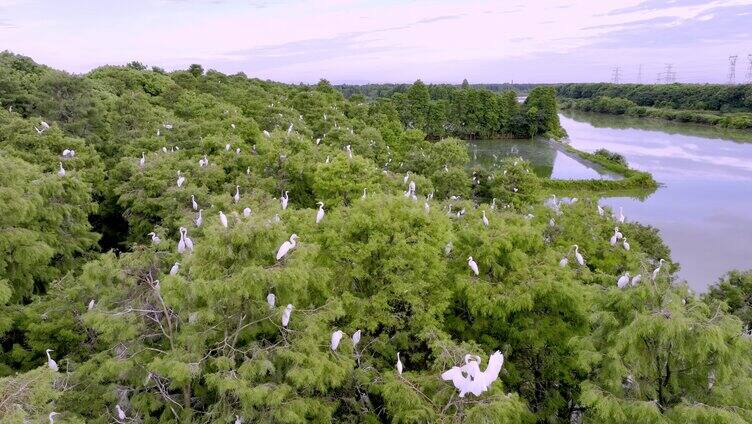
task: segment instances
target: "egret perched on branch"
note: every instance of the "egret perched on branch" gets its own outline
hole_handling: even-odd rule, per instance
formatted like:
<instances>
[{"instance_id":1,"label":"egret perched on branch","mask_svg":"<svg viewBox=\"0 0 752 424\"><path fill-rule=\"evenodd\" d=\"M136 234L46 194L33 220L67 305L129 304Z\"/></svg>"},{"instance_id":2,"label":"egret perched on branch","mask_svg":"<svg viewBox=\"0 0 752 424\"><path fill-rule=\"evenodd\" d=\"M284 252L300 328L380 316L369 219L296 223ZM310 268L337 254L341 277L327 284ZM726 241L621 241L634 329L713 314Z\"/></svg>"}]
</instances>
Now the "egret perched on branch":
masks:
<instances>
[{"instance_id":1,"label":"egret perched on branch","mask_svg":"<svg viewBox=\"0 0 752 424\"><path fill-rule=\"evenodd\" d=\"M281 197L280 198L281 206L283 210L286 210L287 207L289 202L289 191L285 191Z\"/></svg>"},{"instance_id":2,"label":"egret perched on branch","mask_svg":"<svg viewBox=\"0 0 752 424\"><path fill-rule=\"evenodd\" d=\"M477 264L474 260L472 256L469 256L468 259L468 265L474 274L477 276L479 275L479 269Z\"/></svg>"},{"instance_id":3,"label":"egret perched on branch","mask_svg":"<svg viewBox=\"0 0 752 424\"><path fill-rule=\"evenodd\" d=\"M240 199L239 186L240 185L236 185L236 191L233 197L234 203L238 203Z\"/></svg>"},{"instance_id":4,"label":"egret perched on branch","mask_svg":"<svg viewBox=\"0 0 752 424\"><path fill-rule=\"evenodd\" d=\"M397 361L396 368L399 375L401 376L403 371L403 365L400 358L400 354L401 353L397 352Z\"/></svg>"},{"instance_id":5,"label":"egret perched on branch","mask_svg":"<svg viewBox=\"0 0 752 424\"><path fill-rule=\"evenodd\" d=\"M50 349L45 350L48 359L47 364L50 369L56 372L58 371L58 366L56 362L51 358L50 353L54 350Z\"/></svg>"},{"instance_id":6,"label":"egret perched on branch","mask_svg":"<svg viewBox=\"0 0 752 424\"><path fill-rule=\"evenodd\" d=\"M631 281L631 285L633 286L637 286L639 282L640 282L642 277L641 274L637 274L639 275L634 276Z\"/></svg>"},{"instance_id":7,"label":"egret perched on branch","mask_svg":"<svg viewBox=\"0 0 752 424\"><path fill-rule=\"evenodd\" d=\"M193 252L193 244L192 240L188 237L187 233L187 229L183 227L179 227L180 236L180 240L178 244L178 252L182 254L187 250L191 253Z\"/></svg>"},{"instance_id":8,"label":"egret perched on branch","mask_svg":"<svg viewBox=\"0 0 752 424\"><path fill-rule=\"evenodd\" d=\"M573 245L573 246L575 249L575 257L577 261L580 266L584 266L585 264L585 262L583 256L579 253L578 246L578 245Z\"/></svg>"},{"instance_id":9,"label":"egret perched on branch","mask_svg":"<svg viewBox=\"0 0 752 424\"><path fill-rule=\"evenodd\" d=\"M597 205L597 210L599 215L602 216L603 216L605 212L603 208L599 205Z\"/></svg>"},{"instance_id":10,"label":"egret perched on branch","mask_svg":"<svg viewBox=\"0 0 752 424\"><path fill-rule=\"evenodd\" d=\"M290 123L290 124L287 130L287 135L290 135L292 131L293 127L293 123Z\"/></svg>"},{"instance_id":11,"label":"egret perched on branch","mask_svg":"<svg viewBox=\"0 0 752 424\"><path fill-rule=\"evenodd\" d=\"M566 267L568 264L568 258L564 257L560 260L559 265L561 268Z\"/></svg>"},{"instance_id":12,"label":"egret perched on branch","mask_svg":"<svg viewBox=\"0 0 752 424\"><path fill-rule=\"evenodd\" d=\"M427 213L431 212L430 211L430 206L428 202L424 202L424 211Z\"/></svg>"},{"instance_id":13,"label":"egret perched on branch","mask_svg":"<svg viewBox=\"0 0 752 424\"><path fill-rule=\"evenodd\" d=\"M330 344L332 351L336 351L341 340L344 334L341 330L336 330L338 331L333 332L331 336L331 342Z\"/></svg>"},{"instance_id":14,"label":"egret perched on branch","mask_svg":"<svg viewBox=\"0 0 752 424\"><path fill-rule=\"evenodd\" d=\"M142 168L145 166L146 161L145 156L145 152L142 152L142 155L140 159L139 163Z\"/></svg>"},{"instance_id":15,"label":"egret perched on branch","mask_svg":"<svg viewBox=\"0 0 752 424\"><path fill-rule=\"evenodd\" d=\"M453 245L451 241L450 241L445 245L444 252L446 256L449 256L451 254L453 247Z\"/></svg>"},{"instance_id":16,"label":"egret perched on branch","mask_svg":"<svg viewBox=\"0 0 752 424\"><path fill-rule=\"evenodd\" d=\"M243 209L243 216L247 218L248 217L251 215L251 209L248 207L247 207Z\"/></svg>"},{"instance_id":17,"label":"egret perched on branch","mask_svg":"<svg viewBox=\"0 0 752 424\"><path fill-rule=\"evenodd\" d=\"M288 326L291 315L292 309L293 311L293 306L292 304L288 304L283 312L282 317L282 324L285 328Z\"/></svg>"},{"instance_id":18,"label":"egret perched on branch","mask_svg":"<svg viewBox=\"0 0 752 424\"><path fill-rule=\"evenodd\" d=\"M361 199L366 199L367 195L367 188L364 188L363 191L363 195L362 193Z\"/></svg>"},{"instance_id":19,"label":"egret perched on branch","mask_svg":"<svg viewBox=\"0 0 752 424\"><path fill-rule=\"evenodd\" d=\"M196 227L200 227L201 226L203 221L202 214L202 209L199 209L199 210L196 217L195 222Z\"/></svg>"},{"instance_id":20,"label":"egret perched on branch","mask_svg":"<svg viewBox=\"0 0 752 424\"><path fill-rule=\"evenodd\" d=\"M275 308L276 301L276 297L273 293L269 293L267 296L267 302L269 306L269 309L272 310Z\"/></svg>"},{"instance_id":21,"label":"egret perched on branch","mask_svg":"<svg viewBox=\"0 0 752 424\"><path fill-rule=\"evenodd\" d=\"M626 287L630 282L630 277L629 272L625 272L625 274L620 277L617 281L617 285L619 289Z\"/></svg>"},{"instance_id":22,"label":"egret perched on branch","mask_svg":"<svg viewBox=\"0 0 752 424\"><path fill-rule=\"evenodd\" d=\"M152 243L154 244L158 244L162 241L161 240L158 235L154 232L151 232L146 235L152 236L151 237Z\"/></svg>"},{"instance_id":23,"label":"egret perched on branch","mask_svg":"<svg viewBox=\"0 0 752 424\"><path fill-rule=\"evenodd\" d=\"M60 415L56 412L53 411L49 413L48 417L49 421L49 424L54 424L54 416L56 415Z\"/></svg>"},{"instance_id":24,"label":"egret perched on branch","mask_svg":"<svg viewBox=\"0 0 752 424\"><path fill-rule=\"evenodd\" d=\"M482 213L482 221L484 226L488 227L489 225L489 221L487 217L486 216L485 210L483 210Z\"/></svg>"},{"instance_id":25,"label":"egret perched on branch","mask_svg":"<svg viewBox=\"0 0 752 424\"><path fill-rule=\"evenodd\" d=\"M177 179L176 183L178 188L182 187L185 181L185 177L182 174L180 170L178 170L177 173Z\"/></svg>"},{"instance_id":26,"label":"egret perched on branch","mask_svg":"<svg viewBox=\"0 0 752 424\"><path fill-rule=\"evenodd\" d=\"M407 184L410 176L410 171L407 171L404 177L403 178L403 184Z\"/></svg>"},{"instance_id":27,"label":"egret perched on branch","mask_svg":"<svg viewBox=\"0 0 752 424\"><path fill-rule=\"evenodd\" d=\"M323 207L324 206L323 202L318 202L319 208L316 215L316 224L319 224L324 217L325 213Z\"/></svg>"},{"instance_id":28,"label":"egret perched on branch","mask_svg":"<svg viewBox=\"0 0 752 424\"><path fill-rule=\"evenodd\" d=\"M95 306L95 302L96 303L94 299L91 299L87 306L87 310L93 310Z\"/></svg>"},{"instance_id":29,"label":"egret perched on branch","mask_svg":"<svg viewBox=\"0 0 752 424\"><path fill-rule=\"evenodd\" d=\"M240 148L236 148L236 155L239 155L241 153L241 149Z\"/></svg>"},{"instance_id":30,"label":"egret perched on branch","mask_svg":"<svg viewBox=\"0 0 752 424\"><path fill-rule=\"evenodd\" d=\"M619 211L619 215L618 220L620 223L624 223L625 221L625 217L623 213L623 207L620 206Z\"/></svg>"},{"instance_id":31,"label":"egret perched on branch","mask_svg":"<svg viewBox=\"0 0 752 424\"><path fill-rule=\"evenodd\" d=\"M66 171L63 167L62 162L59 162L59 167L58 176L63 177L65 177L66 173Z\"/></svg>"},{"instance_id":32,"label":"egret perched on branch","mask_svg":"<svg viewBox=\"0 0 752 424\"><path fill-rule=\"evenodd\" d=\"M629 251L630 249L630 244L628 243L626 238L623 238L623 246L626 251Z\"/></svg>"},{"instance_id":33,"label":"egret perched on branch","mask_svg":"<svg viewBox=\"0 0 752 424\"><path fill-rule=\"evenodd\" d=\"M122 409L118 403L116 406L117 415L119 420L123 421L126 419L126 415L124 411Z\"/></svg>"},{"instance_id":34,"label":"egret perched on branch","mask_svg":"<svg viewBox=\"0 0 752 424\"><path fill-rule=\"evenodd\" d=\"M345 148L346 152L347 151L349 159L352 159L353 157L351 146L352 145L346 145Z\"/></svg>"},{"instance_id":35,"label":"egret perched on branch","mask_svg":"<svg viewBox=\"0 0 752 424\"><path fill-rule=\"evenodd\" d=\"M441 374L441 378L446 381L451 381L456 388L460 390L459 396L463 398L466 393L471 393L478 397L489 388L494 381L496 381L503 365L504 359L503 355L498 350L489 357L488 364L485 371L480 371L480 357L471 355L465 355L465 365L461 367L456 366Z\"/></svg>"},{"instance_id":36,"label":"egret perched on branch","mask_svg":"<svg viewBox=\"0 0 752 424\"><path fill-rule=\"evenodd\" d=\"M243 420L242 419L239 415L235 415L236 418L235 419L234 424L243 424Z\"/></svg>"},{"instance_id":37,"label":"egret perched on branch","mask_svg":"<svg viewBox=\"0 0 752 424\"><path fill-rule=\"evenodd\" d=\"M276 256L276 260L282 259L288 252L296 247L297 243L298 236L296 234L292 234L289 239L282 244L278 250Z\"/></svg>"},{"instance_id":38,"label":"egret perched on branch","mask_svg":"<svg viewBox=\"0 0 752 424\"><path fill-rule=\"evenodd\" d=\"M177 274L179 271L179 269L180 263L176 261L170 270L169 275L173 276Z\"/></svg>"},{"instance_id":39,"label":"egret perched on branch","mask_svg":"<svg viewBox=\"0 0 752 424\"><path fill-rule=\"evenodd\" d=\"M660 259L658 267L653 271L652 275L652 279L655 280L660 272L664 262L665 262L664 259Z\"/></svg>"},{"instance_id":40,"label":"egret perched on branch","mask_svg":"<svg viewBox=\"0 0 752 424\"><path fill-rule=\"evenodd\" d=\"M191 195L191 201L193 210L196 211L198 210L198 205L195 199L195 196L193 195Z\"/></svg>"},{"instance_id":41,"label":"egret perched on branch","mask_svg":"<svg viewBox=\"0 0 752 424\"><path fill-rule=\"evenodd\" d=\"M352 334L352 340L353 346L358 346L356 345L360 342L361 336L361 330L358 330Z\"/></svg>"},{"instance_id":42,"label":"egret perched on branch","mask_svg":"<svg viewBox=\"0 0 752 424\"><path fill-rule=\"evenodd\" d=\"M219 211L219 219L221 224L224 228L228 228L228 221L226 215L222 212L224 211Z\"/></svg>"},{"instance_id":43,"label":"egret perched on branch","mask_svg":"<svg viewBox=\"0 0 752 424\"><path fill-rule=\"evenodd\" d=\"M231 149L231 144L229 143L228 142L225 146L225 150L228 151Z\"/></svg>"},{"instance_id":44,"label":"egret perched on branch","mask_svg":"<svg viewBox=\"0 0 752 424\"><path fill-rule=\"evenodd\" d=\"M270 137L270 133L266 130L263 130L263 132L264 136L268 138Z\"/></svg>"}]
</instances>

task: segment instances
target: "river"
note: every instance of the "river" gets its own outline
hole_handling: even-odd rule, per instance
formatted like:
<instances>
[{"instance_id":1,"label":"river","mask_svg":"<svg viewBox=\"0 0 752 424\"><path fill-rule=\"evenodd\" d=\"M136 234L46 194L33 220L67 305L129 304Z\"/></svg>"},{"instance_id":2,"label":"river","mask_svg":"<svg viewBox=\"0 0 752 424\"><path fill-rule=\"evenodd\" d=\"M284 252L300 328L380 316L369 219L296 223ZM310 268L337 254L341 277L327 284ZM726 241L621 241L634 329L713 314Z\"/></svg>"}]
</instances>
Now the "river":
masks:
<instances>
[{"instance_id":1,"label":"river","mask_svg":"<svg viewBox=\"0 0 752 424\"><path fill-rule=\"evenodd\" d=\"M647 198L613 197L601 199L601 203L616 208L623 207L627 219L657 227L672 252L672 259L680 264L679 278L686 280L693 290L703 292L723 274L732 269L752 269L752 133L724 131L713 127L600 114L565 111L560 117L562 125L569 134L569 142L573 147L590 152L603 148L622 154L633 168L650 172L663 185ZM544 140L535 140L530 142L496 143L481 141L471 143L470 152L476 164L493 155L517 155L532 161L538 175L554 178L610 178L614 177L563 152Z\"/></svg>"}]
</instances>

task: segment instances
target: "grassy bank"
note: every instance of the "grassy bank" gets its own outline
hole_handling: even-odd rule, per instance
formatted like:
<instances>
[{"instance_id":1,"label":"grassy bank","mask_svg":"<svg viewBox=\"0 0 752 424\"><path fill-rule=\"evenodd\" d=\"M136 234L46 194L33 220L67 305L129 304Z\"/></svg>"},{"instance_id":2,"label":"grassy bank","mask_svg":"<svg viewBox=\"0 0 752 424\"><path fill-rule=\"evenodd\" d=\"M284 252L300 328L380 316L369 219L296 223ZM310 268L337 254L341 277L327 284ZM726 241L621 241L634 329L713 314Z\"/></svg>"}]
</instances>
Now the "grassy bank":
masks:
<instances>
[{"instance_id":1,"label":"grassy bank","mask_svg":"<svg viewBox=\"0 0 752 424\"><path fill-rule=\"evenodd\" d=\"M752 130L752 113L744 112L722 112L707 110L693 110L675 109L664 107L658 107L640 106L628 99L603 96L591 99L559 99L560 109L572 109L576 110L639 117L649 117L678 122L712 125L724 128L747 130Z\"/></svg>"}]
</instances>

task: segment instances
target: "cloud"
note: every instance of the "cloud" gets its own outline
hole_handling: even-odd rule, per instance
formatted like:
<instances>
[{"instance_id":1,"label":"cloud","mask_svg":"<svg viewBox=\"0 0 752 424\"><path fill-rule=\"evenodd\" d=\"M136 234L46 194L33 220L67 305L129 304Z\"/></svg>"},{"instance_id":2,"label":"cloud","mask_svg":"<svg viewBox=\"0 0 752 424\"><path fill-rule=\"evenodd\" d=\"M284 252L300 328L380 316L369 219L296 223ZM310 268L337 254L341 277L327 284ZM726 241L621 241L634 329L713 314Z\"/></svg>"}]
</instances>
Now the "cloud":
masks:
<instances>
[{"instance_id":1,"label":"cloud","mask_svg":"<svg viewBox=\"0 0 752 424\"><path fill-rule=\"evenodd\" d=\"M466 14L459 14L455 15L451 15L439 16L431 18L423 19L415 22L414 24L426 24L440 21L451 20L459 19L461 17L465 15Z\"/></svg>"},{"instance_id":2,"label":"cloud","mask_svg":"<svg viewBox=\"0 0 752 424\"><path fill-rule=\"evenodd\" d=\"M615 9L605 14L611 16L631 13L675 8L681 7L703 5L709 2L706 0L645 0L637 5L623 8Z\"/></svg>"},{"instance_id":3,"label":"cloud","mask_svg":"<svg viewBox=\"0 0 752 424\"><path fill-rule=\"evenodd\" d=\"M0 29L11 29L16 28L16 26L8 21L4 20L0 20Z\"/></svg>"}]
</instances>

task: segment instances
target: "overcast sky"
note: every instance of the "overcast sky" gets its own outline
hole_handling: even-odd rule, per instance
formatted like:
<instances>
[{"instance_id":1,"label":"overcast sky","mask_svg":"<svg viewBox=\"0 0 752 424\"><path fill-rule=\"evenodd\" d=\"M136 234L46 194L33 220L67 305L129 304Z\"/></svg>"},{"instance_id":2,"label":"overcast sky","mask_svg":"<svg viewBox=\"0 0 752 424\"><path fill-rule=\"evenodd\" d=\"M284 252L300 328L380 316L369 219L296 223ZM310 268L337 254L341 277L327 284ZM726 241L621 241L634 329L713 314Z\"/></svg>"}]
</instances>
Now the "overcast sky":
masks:
<instances>
[{"instance_id":1,"label":"overcast sky","mask_svg":"<svg viewBox=\"0 0 752 424\"><path fill-rule=\"evenodd\" d=\"M314 82L323 77L335 83L411 82L418 78L428 82L512 82L611 81L614 67L621 66L621 81L637 82L642 64L642 82L654 82L668 62L674 65L679 82L726 82L730 55L738 55L736 81L745 80L752 47L752 0L608 0L418 1L370 0L355 1L237 0L0 0L0 48L30 56L38 62L73 72L84 72L104 64L122 64L135 60L173 70L195 63L227 73L242 71L251 76L289 82Z\"/></svg>"}]
</instances>

